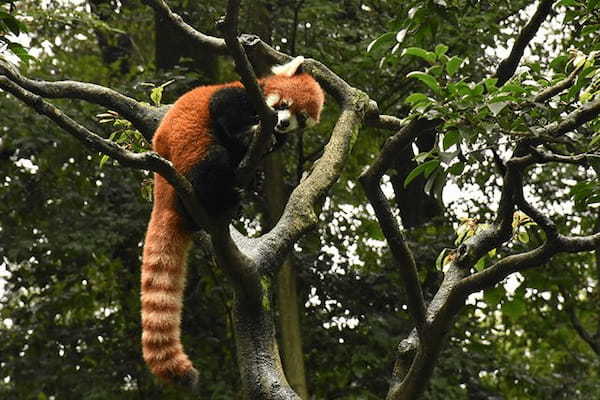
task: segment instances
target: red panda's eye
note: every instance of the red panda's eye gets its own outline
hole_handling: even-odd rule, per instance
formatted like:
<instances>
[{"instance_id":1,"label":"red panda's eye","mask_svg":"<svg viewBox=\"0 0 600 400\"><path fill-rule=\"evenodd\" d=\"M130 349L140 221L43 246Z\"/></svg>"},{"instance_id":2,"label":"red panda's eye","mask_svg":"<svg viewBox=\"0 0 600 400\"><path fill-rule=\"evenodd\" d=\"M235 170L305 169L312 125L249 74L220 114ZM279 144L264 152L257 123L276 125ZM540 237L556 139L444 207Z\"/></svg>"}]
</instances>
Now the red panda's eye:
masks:
<instances>
[{"instance_id":1,"label":"red panda's eye","mask_svg":"<svg viewBox=\"0 0 600 400\"><path fill-rule=\"evenodd\" d=\"M290 106L285 102L281 102L277 104L276 104L274 108L276 110L284 110L288 108Z\"/></svg>"}]
</instances>

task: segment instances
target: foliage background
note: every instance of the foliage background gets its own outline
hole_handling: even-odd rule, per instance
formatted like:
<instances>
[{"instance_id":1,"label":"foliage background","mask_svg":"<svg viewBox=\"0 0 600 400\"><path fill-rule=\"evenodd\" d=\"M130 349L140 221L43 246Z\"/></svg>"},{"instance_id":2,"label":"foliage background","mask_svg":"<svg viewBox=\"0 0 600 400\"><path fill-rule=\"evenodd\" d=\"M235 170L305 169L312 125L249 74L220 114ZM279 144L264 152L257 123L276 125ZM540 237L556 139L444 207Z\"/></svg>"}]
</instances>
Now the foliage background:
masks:
<instances>
[{"instance_id":1,"label":"foliage background","mask_svg":"<svg viewBox=\"0 0 600 400\"><path fill-rule=\"evenodd\" d=\"M151 205L143 196L146 174L121 168L110 161L100 167L100 155L87 153L74 139L9 96L0 95L0 261L5 281L0 303L0 397L10 399L167 399L187 396L154 382L141 361L139 330L139 261L141 244ZM394 348L410 329L399 275L356 178L387 137L379 130L363 129L346 172L324 203L321 226L298 245L293 258L299 274L302 331L310 392L318 399L376 399L384 396L393 365ZM579 399L600 398L598 355L578 337L570 318L573 312L588 328L600 323L597 261L592 253L555 258L545 270L533 270L514 278L511 285L497 287L472 300L457 321L425 398L429 399ZM401 46L433 50L440 42L448 46L448 54L468 60L460 72L476 83L490 75L499 58L493 49L504 48L529 16L521 11L530 1L320 1L314 0L257 2L244 16L242 31L261 32L267 24L273 35L267 39L284 51L316 58L377 101L382 112L403 116L411 109L404 98L424 87L406 74L427 66L423 59L390 51L399 32L407 30ZM22 66L28 75L47 80L73 79L98 83L150 102L148 83L158 86L172 79L161 100L168 104L193 85L236 79L230 63L184 45L139 1L90 0L77 2L24 0L15 2L17 18L27 27L26 42L34 58ZM423 193L425 179L417 179L405 189L402 184L412 165L412 155L399 155L397 170L389 176L387 191L398 207L399 216L419 216L407 226L410 244L415 252L426 295L431 298L441 279L435 261L442 248L452 247L461 215L486 221L492 213L497 178L490 153L481 150L468 160L467 173L447 179L464 192L447 197L445 204ZM230 320L231 295L225 279L201 245L191 257L183 326L184 342L201 373L202 398L237 399L239 385ZM586 53L599 49L596 30L581 31L598 23L598 8L588 9L576 2L562 2L561 12L528 54L529 71L547 71L552 60L572 46ZM538 198L569 198L568 188L587 176L574 168L558 171L540 170L535 177ZM199 30L214 34L215 19L224 13L224 1L203 3L175 0L168 3ZM591 232L597 222L597 208L550 209L546 212L561 217L565 231ZM116 128L93 117L104 110L74 101L57 101L70 115L109 136ZM319 150L334 121L336 107L330 103L320 126L304 136L305 155ZM293 186L298 175L297 142L284 148L287 182ZM261 215L260 203L246 206L246 215ZM387 32L393 33L377 41L367 53L368 44ZM258 219L246 226L256 230ZM565 69L565 59L555 69ZM423 150L432 144L418 143Z\"/></svg>"}]
</instances>

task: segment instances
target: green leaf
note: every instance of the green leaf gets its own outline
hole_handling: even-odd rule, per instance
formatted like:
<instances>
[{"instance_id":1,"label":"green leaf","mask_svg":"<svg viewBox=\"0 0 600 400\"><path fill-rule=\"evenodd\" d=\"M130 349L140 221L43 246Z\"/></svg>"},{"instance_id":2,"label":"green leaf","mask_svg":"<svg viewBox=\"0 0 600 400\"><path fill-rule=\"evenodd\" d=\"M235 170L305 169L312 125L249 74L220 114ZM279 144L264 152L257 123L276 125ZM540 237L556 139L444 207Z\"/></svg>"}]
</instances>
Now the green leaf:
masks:
<instances>
[{"instance_id":1,"label":"green leaf","mask_svg":"<svg viewBox=\"0 0 600 400\"><path fill-rule=\"evenodd\" d=\"M506 291L503 285L498 286L484 291L483 298L484 302L490 307L490 309L494 310L500 302L506 295Z\"/></svg>"},{"instance_id":2,"label":"green leaf","mask_svg":"<svg viewBox=\"0 0 600 400\"><path fill-rule=\"evenodd\" d=\"M4 16L3 15L2 20L8 28L14 35L18 36L21 32L21 25L15 17L11 15L7 15L9 16Z\"/></svg>"},{"instance_id":3,"label":"green leaf","mask_svg":"<svg viewBox=\"0 0 600 400\"><path fill-rule=\"evenodd\" d=\"M449 47L446 45L442 44L438 44L435 48L435 54L439 57L443 55L448 51Z\"/></svg>"},{"instance_id":4,"label":"green leaf","mask_svg":"<svg viewBox=\"0 0 600 400\"><path fill-rule=\"evenodd\" d=\"M581 30L581 35L583 36L588 34L593 33L600 31L600 24L596 24L592 25L589 25L585 27Z\"/></svg>"},{"instance_id":5,"label":"green leaf","mask_svg":"<svg viewBox=\"0 0 600 400\"><path fill-rule=\"evenodd\" d=\"M457 246L461 244L466 238L469 231L469 227L468 224L464 223L457 228L456 233L457 237L454 243Z\"/></svg>"},{"instance_id":6,"label":"green leaf","mask_svg":"<svg viewBox=\"0 0 600 400\"><path fill-rule=\"evenodd\" d=\"M151 92L150 97L153 102L156 106L160 106L161 104L162 96L164 88L163 86L158 86L160 87L153 88Z\"/></svg>"},{"instance_id":7,"label":"green leaf","mask_svg":"<svg viewBox=\"0 0 600 400\"><path fill-rule=\"evenodd\" d=\"M484 82L486 89L488 93L493 93L497 91L498 89L496 86L498 79L496 78L487 78Z\"/></svg>"},{"instance_id":8,"label":"green leaf","mask_svg":"<svg viewBox=\"0 0 600 400\"><path fill-rule=\"evenodd\" d=\"M459 69L462 64L464 60L456 56L454 56L447 61L446 68L446 69L448 73L451 77L454 76Z\"/></svg>"},{"instance_id":9,"label":"green leaf","mask_svg":"<svg viewBox=\"0 0 600 400\"><path fill-rule=\"evenodd\" d=\"M465 168L465 163L463 162L458 162L454 164L453 164L448 170L449 173L455 176L460 176L464 170Z\"/></svg>"},{"instance_id":10,"label":"green leaf","mask_svg":"<svg viewBox=\"0 0 600 400\"><path fill-rule=\"evenodd\" d=\"M594 135L596 136L591 137L593 138L592 139L589 144L589 148L593 148L594 147L599 143L600 143L600 133L598 133Z\"/></svg>"},{"instance_id":11,"label":"green leaf","mask_svg":"<svg viewBox=\"0 0 600 400\"><path fill-rule=\"evenodd\" d=\"M421 163L431 156L431 152L424 152L417 154L414 158L414 159L417 163Z\"/></svg>"},{"instance_id":12,"label":"green leaf","mask_svg":"<svg viewBox=\"0 0 600 400\"><path fill-rule=\"evenodd\" d=\"M99 163L99 167L102 168L107 161L108 161L110 157L107 155L102 155L102 156Z\"/></svg>"},{"instance_id":13,"label":"green leaf","mask_svg":"<svg viewBox=\"0 0 600 400\"><path fill-rule=\"evenodd\" d=\"M436 262L435 264L437 269L441 271L443 270L444 263L444 259L446 254L449 249L448 248L444 248L439 254L437 258L436 257Z\"/></svg>"},{"instance_id":14,"label":"green leaf","mask_svg":"<svg viewBox=\"0 0 600 400\"><path fill-rule=\"evenodd\" d=\"M407 55L412 55L423 59L429 63L434 64L437 58L436 54L432 52L416 47L410 47L405 49L404 49L402 53L402 56Z\"/></svg>"},{"instance_id":15,"label":"green leaf","mask_svg":"<svg viewBox=\"0 0 600 400\"><path fill-rule=\"evenodd\" d=\"M460 136L460 134L458 130L450 130L444 135L443 142L443 149L446 150L450 148L451 146L455 145L459 142Z\"/></svg>"},{"instance_id":16,"label":"green leaf","mask_svg":"<svg viewBox=\"0 0 600 400\"><path fill-rule=\"evenodd\" d=\"M406 187L418 176L424 173L426 177L430 175L434 170L438 168L440 164L440 160L434 159L436 160L430 160L422 164L421 164L411 171L404 181L404 187Z\"/></svg>"},{"instance_id":17,"label":"green leaf","mask_svg":"<svg viewBox=\"0 0 600 400\"><path fill-rule=\"evenodd\" d=\"M505 101L499 101L501 102L488 103L487 106L494 116L497 116L509 103Z\"/></svg>"},{"instance_id":18,"label":"green leaf","mask_svg":"<svg viewBox=\"0 0 600 400\"><path fill-rule=\"evenodd\" d=\"M485 87L484 83L478 83L473 89L473 94L477 96L481 96L484 92L485 91Z\"/></svg>"},{"instance_id":19,"label":"green leaf","mask_svg":"<svg viewBox=\"0 0 600 400\"><path fill-rule=\"evenodd\" d=\"M515 297L512 301L506 302L502 305L502 312L512 319L517 318L527 312L527 305L522 299Z\"/></svg>"},{"instance_id":20,"label":"green leaf","mask_svg":"<svg viewBox=\"0 0 600 400\"><path fill-rule=\"evenodd\" d=\"M426 95L422 93L413 93L406 98L404 102L410 104L414 104L427 101L430 101L427 95Z\"/></svg>"},{"instance_id":21,"label":"green leaf","mask_svg":"<svg viewBox=\"0 0 600 400\"><path fill-rule=\"evenodd\" d=\"M583 4L576 0L562 0L557 3L558 6L580 6Z\"/></svg>"},{"instance_id":22,"label":"green leaf","mask_svg":"<svg viewBox=\"0 0 600 400\"><path fill-rule=\"evenodd\" d=\"M568 60L568 56L564 55L561 55L552 60L549 65L550 68L556 71L559 71L563 69L565 64Z\"/></svg>"},{"instance_id":23,"label":"green leaf","mask_svg":"<svg viewBox=\"0 0 600 400\"><path fill-rule=\"evenodd\" d=\"M396 32L388 32L373 40L367 47L367 53L371 52L376 53L385 47L389 47L396 41L395 36L396 38Z\"/></svg>"},{"instance_id":24,"label":"green leaf","mask_svg":"<svg viewBox=\"0 0 600 400\"><path fill-rule=\"evenodd\" d=\"M519 230L517 237L519 241L525 244L529 243L530 239L528 232L525 230Z\"/></svg>"},{"instance_id":25,"label":"green leaf","mask_svg":"<svg viewBox=\"0 0 600 400\"><path fill-rule=\"evenodd\" d=\"M8 44L8 49L14 54L22 61L27 64L32 58L29 54L27 50L21 45L20 44L12 42Z\"/></svg>"},{"instance_id":26,"label":"green leaf","mask_svg":"<svg viewBox=\"0 0 600 400\"><path fill-rule=\"evenodd\" d=\"M440 87L436 79L432 76L426 73L418 71L414 71L406 75L409 78L414 78L419 80L424 83L431 89L436 93L440 93Z\"/></svg>"},{"instance_id":27,"label":"green leaf","mask_svg":"<svg viewBox=\"0 0 600 400\"><path fill-rule=\"evenodd\" d=\"M479 259L475 265L474 268L476 271L480 272L485 269L487 263L486 258L487 257L483 257Z\"/></svg>"}]
</instances>

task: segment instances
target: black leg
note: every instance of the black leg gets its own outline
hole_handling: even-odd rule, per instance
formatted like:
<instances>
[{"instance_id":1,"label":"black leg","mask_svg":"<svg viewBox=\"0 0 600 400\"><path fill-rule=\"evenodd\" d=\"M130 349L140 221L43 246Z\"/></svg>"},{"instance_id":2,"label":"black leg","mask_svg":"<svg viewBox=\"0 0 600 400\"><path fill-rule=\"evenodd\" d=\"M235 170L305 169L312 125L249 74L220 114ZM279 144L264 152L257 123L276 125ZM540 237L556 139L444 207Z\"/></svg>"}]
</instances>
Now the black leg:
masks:
<instances>
[{"instance_id":1,"label":"black leg","mask_svg":"<svg viewBox=\"0 0 600 400\"><path fill-rule=\"evenodd\" d=\"M218 144L212 144L207 153L207 158L198 163L188 174L188 178L191 182L202 204L210 215L215 216L223 215L229 213L235 209L239 202L239 192L234 188L235 176L235 170L230 155L226 148Z\"/></svg>"}]
</instances>

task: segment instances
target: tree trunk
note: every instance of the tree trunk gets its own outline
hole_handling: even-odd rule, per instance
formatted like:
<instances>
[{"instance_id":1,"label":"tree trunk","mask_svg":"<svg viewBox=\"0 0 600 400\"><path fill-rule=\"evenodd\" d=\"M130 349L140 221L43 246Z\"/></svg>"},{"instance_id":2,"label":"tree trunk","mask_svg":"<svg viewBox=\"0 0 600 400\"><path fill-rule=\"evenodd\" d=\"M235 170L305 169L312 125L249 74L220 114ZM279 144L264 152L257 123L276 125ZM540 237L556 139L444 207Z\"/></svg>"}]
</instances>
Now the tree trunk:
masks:
<instances>
[{"instance_id":1,"label":"tree trunk","mask_svg":"<svg viewBox=\"0 0 600 400\"><path fill-rule=\"evenodd\" d=\"M280 331L280 348L285 374L290 385L302 399L309 399L306 381L298 307L299 302L296 282L297 278L295 267L289 257L284 262L277 278L276 288L279 331ZM282 214L288 195L285 185L283 174L284 167L281 153L274 153L265 159L264 166L265 173L264 194L267 205L267 222L269 226L273 226Z\"/></svg>"}]
</instances>

